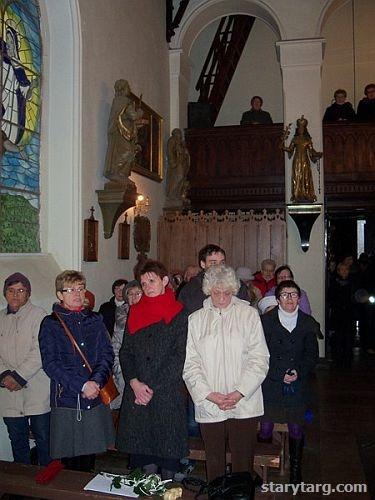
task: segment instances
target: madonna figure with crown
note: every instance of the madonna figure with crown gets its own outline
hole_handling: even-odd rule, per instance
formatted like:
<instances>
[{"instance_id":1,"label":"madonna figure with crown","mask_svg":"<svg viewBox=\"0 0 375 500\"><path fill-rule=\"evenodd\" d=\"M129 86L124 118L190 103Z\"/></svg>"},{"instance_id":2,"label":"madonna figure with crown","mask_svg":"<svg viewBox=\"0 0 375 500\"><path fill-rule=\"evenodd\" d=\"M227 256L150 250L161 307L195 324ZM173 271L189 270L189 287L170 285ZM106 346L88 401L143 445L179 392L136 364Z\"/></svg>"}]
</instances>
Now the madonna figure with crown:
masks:
<instances>
[{"instance_id":1,"label":"madonna figure with crown","mask_svg":"<svg viewBox=\"0 0 375 500\"><path fill-rule=\"evenodd\" d=\"M311 137L307 129L308 120L302 115L297 121L295 134L289 146L284 145L289 133L289 127L285 130L281 149L287 153L290 159L294 154L292 168L292 190L291 201L295 203L312 203L317 201L313 181L310 160L315 163L322 157L322 153L314 150Z\"/></svg>"}]
</instances>

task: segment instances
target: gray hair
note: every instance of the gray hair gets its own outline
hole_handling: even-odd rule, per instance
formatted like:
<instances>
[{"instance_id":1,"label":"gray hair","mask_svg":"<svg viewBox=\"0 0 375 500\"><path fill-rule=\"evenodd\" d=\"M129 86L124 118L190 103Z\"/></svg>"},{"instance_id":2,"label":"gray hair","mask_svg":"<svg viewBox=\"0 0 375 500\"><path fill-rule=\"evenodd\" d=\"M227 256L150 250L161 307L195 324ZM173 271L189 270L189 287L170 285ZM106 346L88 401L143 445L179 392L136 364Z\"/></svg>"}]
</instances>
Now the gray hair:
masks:
<instances>
[{"instance_id":1,"label":"gray hair","mask_svg":"<svg viewBox=\"0 0 375 500\"><path fill-rule=\"evenodd\" d=\"M236 276L234 269L230 267L222 266L210 266L205 272L203 280L202 289L206 295L210 295L213 288L220 286L227 290L231 290L233 295L237 294L240 288L240 280Z\"/></svg>"}]
</instances>

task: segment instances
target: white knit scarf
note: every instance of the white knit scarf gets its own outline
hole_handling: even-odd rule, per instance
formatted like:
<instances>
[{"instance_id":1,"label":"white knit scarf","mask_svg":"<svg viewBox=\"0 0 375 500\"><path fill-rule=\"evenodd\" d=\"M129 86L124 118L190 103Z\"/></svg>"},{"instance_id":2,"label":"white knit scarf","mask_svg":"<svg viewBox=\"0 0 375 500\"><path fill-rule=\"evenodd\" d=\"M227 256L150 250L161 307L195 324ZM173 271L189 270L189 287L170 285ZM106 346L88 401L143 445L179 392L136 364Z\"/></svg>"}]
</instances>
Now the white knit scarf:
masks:
<instances>
[{"instance_id":1,"label":"white knit scarf","mask_svg":"<svg viewBox=\"0 0 375 500\"><path fill-rule=\"evenodd\" d=\"M299 309L298 305L294 312L288 312L282 309L280 305L279 304L278 310L278 314L279 320L283 327L289 331L290 333L296 326L298 315L298 309Z\"/></svg>"}]
</instances>

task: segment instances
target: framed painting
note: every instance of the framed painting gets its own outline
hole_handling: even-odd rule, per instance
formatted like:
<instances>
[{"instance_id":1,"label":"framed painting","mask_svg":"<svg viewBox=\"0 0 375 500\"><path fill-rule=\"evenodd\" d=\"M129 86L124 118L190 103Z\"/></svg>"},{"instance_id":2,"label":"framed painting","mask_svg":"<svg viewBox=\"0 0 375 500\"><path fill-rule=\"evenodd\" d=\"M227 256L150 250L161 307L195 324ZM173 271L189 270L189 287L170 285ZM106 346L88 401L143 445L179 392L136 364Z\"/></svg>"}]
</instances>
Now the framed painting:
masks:
<instances>
[{"instance_id":1,"label":"framed painting","mask_svg":"<svg viewBox=\"0 0 375 500\"><path fill-rule=\"evenodd\" d=\"M153 110L138 97L131 93L131 97L137 104L137 108L140 107L143 112L142 118L145 124L138 129L138 145L141 147L136 156L135 166L131 169L139 174L150 178L158 182L162 182L162 117Z\"/></svg>"}]
</instances>

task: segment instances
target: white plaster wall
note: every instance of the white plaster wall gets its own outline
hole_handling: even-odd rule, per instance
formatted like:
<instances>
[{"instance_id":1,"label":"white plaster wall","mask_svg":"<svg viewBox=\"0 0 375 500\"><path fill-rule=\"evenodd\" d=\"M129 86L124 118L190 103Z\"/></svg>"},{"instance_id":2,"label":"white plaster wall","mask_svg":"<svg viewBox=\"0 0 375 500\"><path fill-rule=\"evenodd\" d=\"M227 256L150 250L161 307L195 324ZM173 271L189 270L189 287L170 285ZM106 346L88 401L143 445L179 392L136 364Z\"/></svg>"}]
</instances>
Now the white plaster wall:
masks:
<instances>
[{"instance_id":1,"label":"white plaster wall","mask_svg":"<svg viewBox=\"0 0 375 500\"><path fill-rule=\"evenodd\" d=\"M366 84L375 81L375 33L373 27L373 22L375 18L375 2L371 0L354 0L354 11L353 7L353 0L349 0L333 13L327 20L323 27L322 35L326 40L326 47L322 75L322 89L323 111L331 102L334 91L338 88L343 88L347 90L348 98L356 107L360 99L364 96L363 91Z\"/></svg>"},{"instance_id":2,"label":"white plaster wall","mask_svg":"<svg viewBox=\"0 0 375 500\"><path fill-rule=\"evenodd\" d=\"M120 78L128 79L133 92L138 95L143 93L143 100L164 118L164 142L169 135L169 70L168 47L165 38L165 2L161 0L79 0L82 23L83 55L83 111L82 152L83 169L82 182L82 208L83 218L89 217L89 210L92 205L96 208L95 216L99 221L99 261L95 263L82 263L82 268L87 277L89 289L95 293L97 305L110 296L111 283L119 277L132 278L132 270L136 262L136 257L131 234L131 253L130 260L117 260L117 225L111 239L105 240L103 234L103 223L95 191L104 187L105 179L102 175L107 144L107 123L114 93L113 88L115 81ZM138 192L149 196L152 207L148 215L151 221L152 241L149 256L156 258L157 253L156 249L157 243L156 222L161 213L164 200L164 183L159 183L133 173L131 179L136 183Z\"/></svg>"},{"instance_id":3,"label":"white plaster wall","mask_svg":"<svg viewBox=\"0 0 375 500\"><path fill-rule=\"evenodd\" d=\"M375 82L375 32L374 28L375 12L375 2L372 0L356 0L354 12L355 28L354 35L356 62L355 68L356 78L356 103L364 96L363 91L366 84Z\"/></svg>"}]
</instances>

